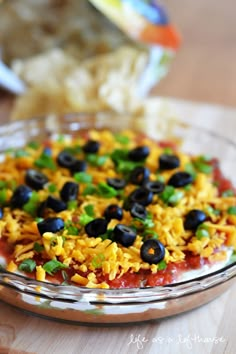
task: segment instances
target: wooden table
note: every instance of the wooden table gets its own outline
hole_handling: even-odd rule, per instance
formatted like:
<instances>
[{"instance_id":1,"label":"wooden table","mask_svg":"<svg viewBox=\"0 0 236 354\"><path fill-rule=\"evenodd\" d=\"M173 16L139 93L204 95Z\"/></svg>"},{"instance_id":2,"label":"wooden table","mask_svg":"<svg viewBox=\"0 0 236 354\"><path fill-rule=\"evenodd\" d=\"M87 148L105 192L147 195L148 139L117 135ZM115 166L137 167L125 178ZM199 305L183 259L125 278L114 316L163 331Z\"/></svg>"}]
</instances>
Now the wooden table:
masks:
<instances>
[{"instance_id":1,"label":"wooden table","mask_svg":"<svg viewBox=\"0 0 236 354\"><path fill-rule=\"evenodd\" d=\"M124 327L85 327L63 324L31 316L0 302L0 353L19 354L17 353L58 354L82 353L89 354L98 353L109 354L113 352L122 354L137 353L188 354L190 351L194 354L202 353L207 354L234 354L236 346L235 325L236 301L236 283L230 290L212 302L190 312L156 322L142 325L132 325ZM185 119L192 119L203 125L208 125L213 117L214 121L211 127L220 133L235 139L236 119L236 110L219 106L203 105L197 105L184 101L172 100L168 102L169 110L166 114L174 114ZM153 110L158 101L152 100Z\"/></svg>"}]
</instances>

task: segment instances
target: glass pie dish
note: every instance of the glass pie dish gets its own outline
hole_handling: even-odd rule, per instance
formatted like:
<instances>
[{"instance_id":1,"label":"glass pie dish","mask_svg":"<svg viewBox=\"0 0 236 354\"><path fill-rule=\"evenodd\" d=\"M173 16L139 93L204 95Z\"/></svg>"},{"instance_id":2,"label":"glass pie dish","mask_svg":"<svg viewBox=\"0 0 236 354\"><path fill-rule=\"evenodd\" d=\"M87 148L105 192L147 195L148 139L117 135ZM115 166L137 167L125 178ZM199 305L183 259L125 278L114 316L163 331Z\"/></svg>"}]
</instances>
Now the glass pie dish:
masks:
<instances>
[{"instance_id":1,"label":"glass pie dish","mask_svg":"<svg viewBox=\"0 0 236 354\"><path fill-rule=\"evenodd\" d=\"M81 324L116 324L142 322L161 318L181 313L202 305L214 299L230 287L236 275L236 263L232 259L217 268L212 268L183 279L179 282L164 286L123 289L92 289L76 286L60 285L36 281L19 274L11 273L0 267L0 300L33 314L62 321ZM203 128L178 121L167 122L163 124L161 117L147 116L120 116L105 113L91 114L84 114L80 113L63 116L50 115L49 117L14 122L0 127L0 151L2 155L9 148L20 148L30 141L42 141L54 134L66 134L75 135L80 131L85 131L91 128L100 129L107 128L115 132L126 129L131 129L157 140L172 140L180 142L182 151L194 155L209 154L220 159L222 172L236 185L236 168L234 163L236 156L236 145L231 141Z\"/></svg>"}]
</instances>

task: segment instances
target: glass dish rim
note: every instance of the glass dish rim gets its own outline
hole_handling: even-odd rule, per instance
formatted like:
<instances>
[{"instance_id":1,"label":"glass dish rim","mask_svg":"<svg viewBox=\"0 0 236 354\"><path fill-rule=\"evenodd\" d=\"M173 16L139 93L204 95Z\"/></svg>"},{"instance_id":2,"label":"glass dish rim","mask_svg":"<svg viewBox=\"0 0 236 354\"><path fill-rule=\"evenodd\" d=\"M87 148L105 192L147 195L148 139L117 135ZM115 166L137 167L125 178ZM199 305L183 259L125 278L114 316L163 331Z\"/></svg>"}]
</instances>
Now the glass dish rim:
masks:
<instances>
[{"instance_id":1,"label":"glass dish rim","mask_svg":"<svg viewBox=\"0 0 236 354\"><path fill-rule=\"evenodd\" d=\"M111 289L104 289L88 288L75 285L64 285L46 282L41 282L20 274L7 271L0 265L0 286L4 286L13 288L23 294L30 294L56 300L60 300L83 301L83 297L91 297L90 301L101 303L107 303L114 304L119 303L160 301L177 298L197 292L203 291L228 281L236 276L236 260L217 270L186 280L162 286L133 288ZM129 116L131 114L119 114L105 111L96 113L92 112L73 112L65 114L52 114L25 120L19 120L4 124L0 124L0 135L5 129L8 130L12 127L17 130L28 123L40 123L45 122L50 117L56 117L65 121L65 119L96 117L101 116L106 119L112 116L120 117ZM215 138L219 139L232 146L236 149L236 144L233 140L201 126L180 120L175 123L191 129L204 130L205 134L210 135ZM104 294L104 298L100 297ZM40 286L40 291L37 290Z\"/></svg>"},{"instance_id":2,"label":"glass dish rim","mask_svg":"<svg viewBox=\"0 0 236 354\"><path fill-rule=\"evenodd\" d=\"M38 281L25 276L21 274L13 273L0 268L0 286L4 286L9 287L23 294L29 294L33 296L38 296L52 300L77 302L90 301L94 303L114 304L125 303L134 303L145 302L160 301L178 298L194 293L201 292L222 284L236 277L236 260L220 269L208 274L199 276L191 279L162 286L136 288L106 289L96 289L70 285L64 285Z\"/></svg>"}]
</instances>

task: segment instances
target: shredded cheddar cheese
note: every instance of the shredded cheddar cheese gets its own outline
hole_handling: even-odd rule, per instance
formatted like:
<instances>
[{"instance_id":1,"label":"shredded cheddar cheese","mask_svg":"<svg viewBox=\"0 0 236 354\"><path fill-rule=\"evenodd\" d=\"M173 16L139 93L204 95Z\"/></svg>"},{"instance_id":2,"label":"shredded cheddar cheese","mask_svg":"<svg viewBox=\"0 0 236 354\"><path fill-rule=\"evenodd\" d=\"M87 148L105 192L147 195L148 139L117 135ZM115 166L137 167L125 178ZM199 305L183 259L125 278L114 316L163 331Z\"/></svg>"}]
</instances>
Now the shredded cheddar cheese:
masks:
<instances>
[{"instance_id":1,"label":"shredded cheddar cheese","mask_svg":"<svg viewBox=\"0 0 236 354\"><path fill-rule=\"evenodd\" d=\"M145 275L163 275L170 265L180 265L187 261L189 256L205 260L211 263L226 260L228 249L236 250L236 216L233 209L236 205L236 199L233 187L228 196L221 185L221 181L216 179L214 162L203 157L193 157L176 149L171 144L167 147L148 138L139 136L129 130L115 135L108 131L98 131L94 130L74 138L60 136L36 147L29 144L20 153L12 152L6 153L5 160L0 163L0 199L3 216L0 221L0 245L7 244L9 249L7 261L7 271L16 272L21 263L26 273L33 270L35 279L39 281L52 281L53 277L59 277L57 281L75 284L91 288L108 288L128 274L141 274L145 284ZM148 173L147 181L154 182L159 181L163 189L157 193L151 191L151 202L140 200L146 216L145 218L137 216L125 204L138 189L147 191L144 181L139 181L144 177L143 173ZM205 219L194 227L186 227L186 220L189 213L197 210ZM40 228L41 223L52 219L59 219L63 226L55 230L49 228L42 232ZM104 213L109 205L114 205L122 210L121 218L113 217L106 219ZM115 231L121 225L133 240L130 244L115 237ZM99 233L99 225L92 234L88 226L94 220L101 220L106 227L104 232ZM132 157L129 152L144 146L149 153L144 158ZM78 193L70 199L71 190L63 195L62 190L70 182L77 187ZM188 183L177 185L170 182L174 175L190 178ZM81 171L74 170L66 165L70 159L85 166ZM160 162L163 155L168 160L179 162L174 166L165 168ZM159 245L164 251L163 257L155 262L156 251L155 245ZM109 179L121 180L124 184L122 188L109 184ZM149 240L154 240L154 245L144 254L142 250ZM23 201L19 199L23 194L17 194L19 186L24 186ZM67 154L66 162L59 161L59 157L62 152ZM95 142L98 147L97 151L89 150ZM132 178L132 172L137 168L141 168L136 174ZM35 171L41 174L34 180ZM38 185L41 179L45 178L45 183ZM29 175L29 170L33 170L33 177ZM146 257L154 257L152 262ZM84 148L89 141L90 147Z\"/></svg>"}]
</instances>

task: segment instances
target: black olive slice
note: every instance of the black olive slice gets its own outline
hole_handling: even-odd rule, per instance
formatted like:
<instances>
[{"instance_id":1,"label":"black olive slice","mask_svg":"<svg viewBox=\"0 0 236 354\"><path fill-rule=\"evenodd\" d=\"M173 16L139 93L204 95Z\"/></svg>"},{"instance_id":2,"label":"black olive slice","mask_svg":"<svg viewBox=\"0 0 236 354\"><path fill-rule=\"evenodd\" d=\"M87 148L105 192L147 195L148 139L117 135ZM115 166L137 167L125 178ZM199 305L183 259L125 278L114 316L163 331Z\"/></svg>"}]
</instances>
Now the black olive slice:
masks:
<instances>
[{"instance_id":1,"label":"black olive slice","mask_svg":"<svg viewBox=\"0 0 236 354\"><path fill-rule=\"evenodd\" d=\"M40 234L42 235L46 232L50 232L55 233L59 231L64 228L64 222L61 218L53 217L52 218L48 218L38 223L37 226Z\"/></svg>"},{"instance_id":2,"label":"black olive slice","mask_svg":"<svg viewBox=\"0 0 236 354\"><path fill-rule=\"evenodd\" d=\"M125 247L129 247L129 246L133 245L134 242L137 236L135 231L131 228L125 225L121 224L117 224L114 229L113 231L114 237L114 241L121 244Z\"/></svg>"},{"instance_id":3,"label":"black olive slice","mask_svg":"<svg viewBox=\"0 0 236 354\"><path fill-rule=\"evenodd\" d=\"M129 195L128 200L131 206L132 206L133 203L138 203L144 206L146 206L152 203L153 197L153 193L142 187L139 188L135 190Z\"/></svg>"},{"instance_id":4,"label":"black olive slice","mask_svg":"<svg viewBox=\"0 0 236 354\"><path fill-rule=\"evenodd\" d=\"M141 247L140 254L143 261L148 263L151 264L157 264L164 259L165 255L165 248L163 244L159 241L155 239L149 239L145 241Z\"/></svg>"},{"instance_id":5,"label":"black olive slice","mask_svg":"<svg viewBox=\"0 0 236 354\"><path fill-rule=\"evenodd\" d=\"M118 189L123 189L126 185L126 181L124 179L116 178L107 178L107 184L115 189L120 190Z\"/></svg>"},{"instance_id":6,"label":"black olive slice","mask_svg":"<svg viewBox=\"0 0 236 354\"><path fill-rule=\"evenodd\" d=\"M100 143L98 141L92 140L88 140L83 147L84 148L82 148L85 153L96 153L98 152L100 147Z\"/></svg>"},{"instance_id":7,"label":"black olive slice","mask_svg":"<svg viewBox=\"0 0 236 354\"><path fill-rule=\"evenodd\" d=\"M150 153L150 150L148 146L139 146L129 151L128 156L129 159L136 162L141 161L142 161L147 158Z\"/></svg>"},{"instance_id":8,"label":"black olive slice","mask_svg":"<svg viewBox=\"0 0 236 354\"><path fill-rule=\"evenodd\" d=\"M73 200L76 200L78 196L79 189L79 185L77 183L68 181L64 184L60 192L60 196L63 201L66 202Z\"/></svg>"},{"instance_id":9,"label":"black olive slice","mask_svg":"<svg viewBox=\"0 0 236 354\"><path fill-rule=\"evenodd\" d=\"M180 166L180 161L178 157L179 156L167 154L162 154L159 158L159 168L162 170L171 170L176 168Z\"/></svg>"},{"instance_id":10,"label":"black olive slice","mask_svg":"<svg viewBox=\"0 0 236 354\"><path fill-rule=\"evenodd\" d=\"M52 196L48 196L47 200L46 201L46 207L47 207L55 211L56 212L60 212L67 209L67 206L65 202L59 199Z\"/></svg>"},{"instance_id":11,"label":"black olive slice","mask_svg":"<svg viewBox=\"0 0 236 354\"><path fill-rule=\"evenodd\" d=\"M192 175L187 172L178 172L174 174L169 178L168 185L170 185L177 188L186 186L187 185L192 183L193 182L193 178Z\"/></svg>"},{"instance_id":12,"label":"black olive slice","mask_svg":"<svg viewBox=\"0 0 236 354\"><path fill-rule=\"evenodd\" d=\"M48 182L48 178L46 175L39 171L32 169L28 169L25 176L25 181L27 185L36 190L38 190L43 189L44 185Z\"/></svg>"},{"instance_id":13,"label":"black olive slice","mask_svg":"<svg viewBox=\"0 0 236 354\"><path fill-rule=\"evenodd\" d=\"M87 167L87 165L86 161L82 160L75 159L74 163L70 168L71 173L73 174L77 172L82 172L86 171Z\"/></svg>"},{"instance_id":14,"label":"black olive slice","mask_svg":"<svg viewBox=\"0 0 236 354\"><path fill-rule=\"evenodd\" d=\"M150 170L148 168L141 166L137 166L131 171L129 180L132 184L141 185L146 181L147 181L150 175Z\"/></svg>"},{"instance_id":15,"label":"black olive slice","mask_svg":"<svg viewBox=\"0 0 236 354\"><path fill-rule=\"evenodd\" d=\"M107 230L108 221L106 219L102 218L96 218L85 225L85 232L86 232L88 236L93 237L97 237L105 233Z\"/></svg>"},{"instance_id":16,"label":"black olive slice","mask_svg":"<svg viewBox=\"0 0 236 354\"><path fill-rule=\"evenodd\" d=\"M134 203L131 207L130 212L132 217L137 218L144 220L147 218L147 211L144 206L138 203Z\"/></svg>"},{"instance_id":17,"label":"black olive slice","mask_svg":"<svg viewBox=\"0 0 236 354\"><path fill-rule=\"evenodd\" d=\"M10 203L13 208L19 208L21 207L28 202L30 198L32 193L32 189L29 187L25 185L20 185L15 189L11 198Z\"/></svg>"},{"instance_id":18,"label":"black olive slice","mask_svg":"<svg viewBox=\"0 0 236 354\"><path fill-rule=\"evenodd\" d=\"M60 152L57 157L57 162L59 165L60 166L69 169L75 164L76 160L76 158L69 152L64 150Z\"/></svg>"},{"instance_id":19,"label":"black olive slice","mask_svg":"<svg viewBox=\"0 0 236 354\"><path fill-rule=\"evenodd\" d=\"M185 230L196 230L199 225L206 221L207 217L205 213L203 211L196 209L192 209L185 217L184 226Z\"/></svg>"},{"instance_id":20,"label":"black olive slice","mask_svg":"<svg viewBox=\"0 0 236 354\"><path fill-rule=\"evenodd\" d=\"M122 220L123 216L123 212L122 208L115 204L111 204L106 208L104 212L104 216L106 220L110 221L111 219Z\"/></svg>"},{"instance_id":21,"label":"black olive slice","mask_svg":"<svg viewBox=\"0 0 236 354\"><path fill-rule=\"evenodd\" d=\"M154 194L158 194L162 193L165 187L165 184L159 181L145 181L143 185L143 187L147 189L147 190L152 192Z\"/></svg>"}]
</instances>

